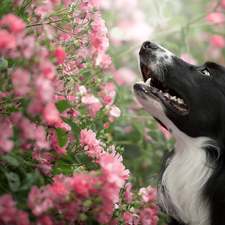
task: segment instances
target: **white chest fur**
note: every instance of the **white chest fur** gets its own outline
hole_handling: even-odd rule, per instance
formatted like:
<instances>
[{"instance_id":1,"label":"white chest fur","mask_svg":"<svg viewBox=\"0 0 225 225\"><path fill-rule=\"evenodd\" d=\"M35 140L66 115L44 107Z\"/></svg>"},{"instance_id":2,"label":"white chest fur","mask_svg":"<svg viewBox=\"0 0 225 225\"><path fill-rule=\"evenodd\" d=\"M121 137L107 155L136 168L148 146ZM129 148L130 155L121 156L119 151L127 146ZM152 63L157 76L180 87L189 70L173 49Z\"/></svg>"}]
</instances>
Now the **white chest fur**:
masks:
<instances>
[{"instance_id":1,"label":"white chest fur","mask_svg":"<svg viewBox=\"0 0 225 225\"><path fill-rule=\"evenodd\" d=\"M163 208L165 212L173 217L186 223L192 225L210 225L209 216L209 210L207 205L207 201L201 198L202 190L205 184L209 178L212 173L212 165L209 165L207 159L206 152L203 148L209 145L209 139L203 137L197 138L191 138L182 133L182 137L180 137L176 143L175 148L175 154L171 160L164 173L162 179L162 184L164 187L165 192L163 193L159 191L158 198L158 202ZM165 197L169 195L169 199Z\"/></svg>"}]
</instances>

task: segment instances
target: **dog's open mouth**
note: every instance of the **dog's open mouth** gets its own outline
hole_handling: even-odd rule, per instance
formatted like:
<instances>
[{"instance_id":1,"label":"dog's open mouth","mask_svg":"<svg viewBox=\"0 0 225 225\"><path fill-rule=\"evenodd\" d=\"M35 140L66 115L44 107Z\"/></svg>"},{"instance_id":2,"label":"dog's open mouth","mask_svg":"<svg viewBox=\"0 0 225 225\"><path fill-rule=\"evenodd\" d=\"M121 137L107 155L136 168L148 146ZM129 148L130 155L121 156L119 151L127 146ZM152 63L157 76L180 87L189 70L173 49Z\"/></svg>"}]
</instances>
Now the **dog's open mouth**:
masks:
<instances>
[{"instance_id":1,"label":"dog's open mouth","mask_svg":"<svg viewBox=\"0 0 225 225\"><path fill-rule=\"evenodd\" d=\"M187 105L182 97L175 91L170 88L166 85L162 83L152 71L148 67L143 64L142 63L141 68L142 76L145 83L145 85L149 86L151 93L160 98L164 103L165 104L174 111L181 112L187 112L188 108Z\"/></svg>"}]
</instances>

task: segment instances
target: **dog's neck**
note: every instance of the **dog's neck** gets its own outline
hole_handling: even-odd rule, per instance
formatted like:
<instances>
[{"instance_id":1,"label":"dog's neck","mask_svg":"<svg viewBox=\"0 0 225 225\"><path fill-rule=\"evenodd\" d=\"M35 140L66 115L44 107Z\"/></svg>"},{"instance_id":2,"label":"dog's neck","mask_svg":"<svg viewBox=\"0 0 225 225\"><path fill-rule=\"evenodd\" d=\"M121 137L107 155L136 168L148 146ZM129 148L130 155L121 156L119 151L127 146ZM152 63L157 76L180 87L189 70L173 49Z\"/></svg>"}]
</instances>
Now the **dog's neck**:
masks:
<instances>
[{"instance_id":1,"label":"dog's neck","mask_svg":"<svg viewBox=\"0 0 225 225\"><path fill-rule=\"evenodd\" d=\"M190 225L206 225L210 224L209 217L209 210L207 202L202 199L202 190L212 173L212 166L208 160L207 154L204 148L210 146L210 140L204 137L194 138L189 137L181 132L174 135L176 139L174 154L171 158L167 159L166 168L163 174L161 183L163 187L159 190L158 199L159 204L167 214L178 220Z\"/></svg>"}]
</instances>

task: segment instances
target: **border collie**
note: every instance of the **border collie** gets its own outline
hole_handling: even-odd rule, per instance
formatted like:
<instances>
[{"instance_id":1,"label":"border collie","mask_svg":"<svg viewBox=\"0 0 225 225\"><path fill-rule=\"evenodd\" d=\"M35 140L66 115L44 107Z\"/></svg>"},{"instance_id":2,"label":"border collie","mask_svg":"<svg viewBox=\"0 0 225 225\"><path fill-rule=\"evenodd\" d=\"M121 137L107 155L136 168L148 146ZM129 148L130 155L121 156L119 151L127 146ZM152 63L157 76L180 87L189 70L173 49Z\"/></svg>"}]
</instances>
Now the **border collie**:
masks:
<instances>
[{"instance_id":1,"label":"border collie","mask_svg":"<svg viewBox=\"0 0 225 225\"><path fill-rule=\"evenodd\" d=\"M149 41L145 41L142 46L139 53L140 69L142 75L143 81L134 84L133 91L137 99L150 114L161 124L167 129L176 140L175 149L166 156L162 161L162 167L159 180L157 199L157 203L162 210L170 217L169 225L225 225L225 68L213 62L206 62L205 64L198 66L187 63L159 45Z\"/></svg>"}]
</instances>

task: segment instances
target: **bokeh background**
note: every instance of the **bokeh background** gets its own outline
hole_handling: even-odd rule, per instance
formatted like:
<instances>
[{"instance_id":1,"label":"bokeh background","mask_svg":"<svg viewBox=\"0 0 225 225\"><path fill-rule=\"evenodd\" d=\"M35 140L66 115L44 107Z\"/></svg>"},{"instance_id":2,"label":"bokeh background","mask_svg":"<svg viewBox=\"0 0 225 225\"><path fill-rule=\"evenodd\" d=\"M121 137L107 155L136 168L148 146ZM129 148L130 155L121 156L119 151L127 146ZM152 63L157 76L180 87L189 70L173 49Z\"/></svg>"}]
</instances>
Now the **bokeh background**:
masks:
<instances>
[{"instance_id":1,"label":"bokeh background","mask_svg":"<svg viewBox=\"0 0 225 225\"><path fill-rule=\"evenodd\" d=\"M141 78L138 67L138 52L141 44L146 40L150 40L159 44L191 64L202 64L206 61L214 61L220 64L224 64L225 54L224 48L225 42L224 35L225 29L224 22L224 17L225 1L191 0L138 0L104 0L102 6L102 16L106 23L110 45L108 52L112 59L112 64L106 73L114 76L117 94L115 101L122 113L120 118L116 118L112 126L108 128L116 144L124 146L125 150L123 156L125 165L131 172L132 183L138 188L149 184L154 185L154 177L158 170L160 161L164 154L173 149L174 144L174 140L166 130L159 126L149 114L143 110L142 106L137 102L132 93L132 85Z\"/></svg>"}]
</instances>

